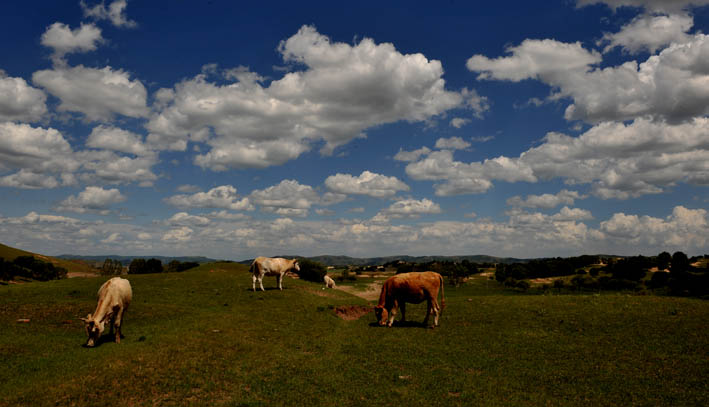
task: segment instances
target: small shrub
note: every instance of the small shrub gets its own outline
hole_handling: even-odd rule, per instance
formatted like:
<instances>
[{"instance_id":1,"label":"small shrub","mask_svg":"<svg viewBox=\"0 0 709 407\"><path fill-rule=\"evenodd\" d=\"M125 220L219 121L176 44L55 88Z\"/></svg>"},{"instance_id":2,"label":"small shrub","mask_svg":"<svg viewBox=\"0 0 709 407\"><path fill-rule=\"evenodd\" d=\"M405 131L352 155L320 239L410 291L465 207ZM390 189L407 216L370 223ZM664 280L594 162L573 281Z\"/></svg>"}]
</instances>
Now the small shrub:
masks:
<instances>
[{"instance_id":1,"label":"small shrub","mask_svg":"<svg viewBox=\"0 0 709 407\"><path fill-rule=\"evenodd\" d=\"M520 280L516 282L515 287L516 288L522 291L527 291L530 287L530 283L526 280Z\"/></svg>"},{"instance_id":2,"label":"small shrub","mask_svg":"<svg viewBox=\"0 0 709 407\"><path fill-rule=\"evenodd\" d=\"M516 287L516 286L518 282L519 281L511 277L506 278L503 283L505 287L509 287L512 288Z\"/></svg>"},{"instance_id":3,"label":"small shrub","mask_svg":"<svg viewBox=\"0 0 709 407\"><path fill-rule=\"evenodd\" d=\"M564 280L560 279L556 279L553 283L553 287L557 289L559 291L565 287L565 283Z\"/></svg>"},{"instance_id":4,"label":"small shrub","mask_svg":"<svg viewBox=\"0 0 709 407\"><path fill-rule=\"evenodd\" d=\"M326 267L318 262L303 258L298 260L300 270L298 273L299 277L304 280L313 282L322 283L324 277L327 273Z\"/></svg>"},{"instance_id":5,"label":"small shrub","mask_svg":"<svg viewBox=\"0 0 709 407\"><path fill-rule=\"evenodd\" d=\"M355 273L351 273L348 269L344 269L341 274L337 279L339 281L347 281L345 280L352 281L356 281L357 278Z\"/></svg>"},{"instance_id":6,"label":"small shrub","mask_svg":"<svg viewBox=\"0 0 709 407\"><path fill-rule=\"evenodd\" d=\"M666 272L654 272L649 282L649 286L652 288L658 288L663 287L667 285L669 280L670 274Z\"/></svg>"}]
</instances>

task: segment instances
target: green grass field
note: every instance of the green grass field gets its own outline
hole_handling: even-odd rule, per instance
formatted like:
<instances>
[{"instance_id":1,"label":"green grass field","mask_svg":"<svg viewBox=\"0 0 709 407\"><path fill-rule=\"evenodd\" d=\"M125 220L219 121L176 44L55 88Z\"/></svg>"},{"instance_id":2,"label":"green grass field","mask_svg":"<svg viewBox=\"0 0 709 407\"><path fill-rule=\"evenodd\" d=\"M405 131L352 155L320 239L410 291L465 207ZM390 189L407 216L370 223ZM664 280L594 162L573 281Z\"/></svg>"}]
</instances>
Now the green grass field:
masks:
<instances>
[{"instance_id":1,"label":"green grass field","mask_svg":"<svg viewBox=\"0 0 709 407\"><path fill-rule=\"evenodd\" d=\"M94 310L96 291L105 278L81 278L0 287L0 406L208 405L243 406L309 405L322 406L419 405L550 406L586 405L621 406L709 406L709 334L709 302L695 299L617 294L585 295L546 295L514 294L485 279L474 279L459 288L445 286L446 304L439 329L424 329L415 323L388 329L375 326L372 312L355 321L340 320L333 311L337 306L369 304L364 300L341 291L320 289L323 285L285 278L283 291L274 290L275 278L265 277L266 292L252 293L247 266L220 262L182 273L129 276L135 296L123 322L125 338L120 345L108 341L93 349L81 347L86 338L79 318ZM409 320L422 321L426 305L407 306ZM30 323L17 323L20 318L30 318Z\"/></svg>"}]
</instances>

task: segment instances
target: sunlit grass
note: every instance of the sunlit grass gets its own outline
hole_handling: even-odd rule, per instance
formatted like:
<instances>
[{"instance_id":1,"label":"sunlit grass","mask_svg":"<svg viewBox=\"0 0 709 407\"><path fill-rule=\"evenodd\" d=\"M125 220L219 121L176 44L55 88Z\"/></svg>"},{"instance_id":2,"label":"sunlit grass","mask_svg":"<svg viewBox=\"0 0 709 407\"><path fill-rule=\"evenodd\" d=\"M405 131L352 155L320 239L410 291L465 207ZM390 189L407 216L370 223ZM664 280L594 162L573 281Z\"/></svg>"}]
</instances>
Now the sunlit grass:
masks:
<instances>
[{"instance_id":1,"label":"sunlit grass","mask_svg":"<svg viewBox=\"0 0 709 407\"><path fill-rule=\"evenodd\" d=\"M460 288L445 286L446 304L439 329L425 329L415 324L387 329L373 326L373 313L351 322L337 318L332 309L341 305L364 305L368 302L337 290L321 290L322 285L286 278L283 291L274 290L275 278L265 277L266 292L252 292L247 266L221 262L183 273L130 276L135 298L126 315L122 344L107 342L94 349L82 348L86 335L78 318L94 310L96 292L103 278L76 279L0 287L0 405L447 405L708 405L709 399L706 326L709 322L709 302L693 299L616 294L588 295L517 295L484 278L475 278ZM407 306L407 320L423 321L425 304ZM19 318L30 318L30 323L16 323Z\"/></svg>"}]
</instances>

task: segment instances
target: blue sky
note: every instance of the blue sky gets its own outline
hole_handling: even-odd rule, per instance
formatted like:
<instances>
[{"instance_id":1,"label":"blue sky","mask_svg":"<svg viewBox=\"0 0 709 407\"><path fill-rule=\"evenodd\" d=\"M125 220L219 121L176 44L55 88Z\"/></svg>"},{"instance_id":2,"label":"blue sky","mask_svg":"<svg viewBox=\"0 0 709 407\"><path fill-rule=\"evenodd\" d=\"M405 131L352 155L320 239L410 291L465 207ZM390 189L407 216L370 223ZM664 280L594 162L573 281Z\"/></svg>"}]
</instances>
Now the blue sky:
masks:
<instances>
[{"instance_id":1,"label":"blue sky","mask_svg":"<svg viewBox=\"0 0 709 407\"><path fill-rule=\"evenodd\" d=\"M501 1L483 5L463 1L431 5L404 2L336 4L330 2L252 7L232 2L84 1L5 4L0 20L0 233L5 244L45 254L199 255L238 260L256 256L341 254L353 256L486 254L499 256L540 257L600 253L654 255L664 250L708 254L709 158L709 77L709 0L593 0L533 2Z\"/></svg>"}]
</instances>

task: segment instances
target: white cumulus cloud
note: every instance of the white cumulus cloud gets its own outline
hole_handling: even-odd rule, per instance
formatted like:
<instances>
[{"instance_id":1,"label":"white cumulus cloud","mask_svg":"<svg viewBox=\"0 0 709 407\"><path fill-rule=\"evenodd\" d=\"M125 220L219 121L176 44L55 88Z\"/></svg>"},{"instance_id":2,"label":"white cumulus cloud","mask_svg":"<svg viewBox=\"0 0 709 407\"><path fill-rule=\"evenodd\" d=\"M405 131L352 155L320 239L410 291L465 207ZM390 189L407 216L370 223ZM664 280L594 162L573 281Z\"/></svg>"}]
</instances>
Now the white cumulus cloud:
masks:
<instances>
[{"instance_id":1,"label":"white cumulus cloud","mask_svg":"<svg viewBox=\"0 0 709 407\"><path fill-rule=\"evenodd\" d=\"M623 121L651 116L656 119L672 122L686 121L709 113L709 44L709 36L699 33L681 43L673 43L658 54L651 56L644 62L628 61L620 65L601 68L591 68L593 64L600 62L600 54L583 49L579 43L567 44L551 40L526 40L520 45L509 49L511 56L492 59L479 55L470 58L467 65L470 70L480 72L477 79L492 79L518 81L525 79L537 79L557 89L552 99L571 98L574 102L566 108L565 115L566 120L583 120L590 123L597 123L614 120Z\"/></svg>"},{"instance_id":2,"label":"white cumulus cloud","mask_svg":"<svg viewBox=\"0 0 709 407\"><path fill-rule=\"evenodd\" d=\"M399 200L393 203L387 208L380 213L391 218L408 217L418 217L427 214L437 214L441 213L441 209L438 204L426 198L420 199L422 200L410 199Z\"/></svg>"},{"instance_id":3,"label":"white cumulus cloud","mask_svg":"<svg viewBox=\"0 0 709 407\"><path fill-rule=\"evenodd\" d=\"M321 198L317 192L309 185L303 185L294 180L283 180L278 184L262 190L253 190L249 197L253 203L260 206L262 211L273 213L288 217L306 217L312 205L321 203Z\"/></svg>"},{"instance_id":4,"label":"white cumulus cloud","mask_svg":"<svg viewBox=\"0 0 709 407\"><path fill-rule=\"evenodd\" d=\"M223 185L212 189L206 192L199 192L192 194L179 194L166 198L165 202L171 205L184 208L216 208L232 210L251 210L254 208L248 198L239 199L236 188L230 185Z\"/></svg>"},{"instance_id":5,"label":"white cumulus cloud","mask_svg":"<svg viewBox=\"0 0 709 407\"><path fill-rule=\"evenodd\" d=\"M56 67L51 70L41 70L34 73L32 79L33 83L42 87L62 101L56 110L83 113L89 121L110 121L117 114L135 118L147 117L148 109L146 104L147 92L140 80L130 80L130 74L120 69L115 70L108 66L101 69L90 68L80 65L75 67Z\"/></svg>"},{"instance_id":6,"label":"white cumulus cloud","mask_svg":"<svg viewBox=\"0 0 709 407\"><path fill-rule=\"evenodd\" d=\"M44 92L31 86L23 78L10 77L6 76L2 70L0 70L0 121L27 121L31 122L40 120L47 112L46 101L46 96Z\"/></svg>"},{"instance_id":7,"label":"white cumulus cloud","mask_svg":"<svg viewBox=\"0 0 709 407\"><path fill-rule=\"evenodd\" d=\"M177 84L173 91L159 91L161 108L151 119L147 126L151 133L149 141L167 146L181 140L193 139L206 141L211 149L195 158L196 165L219 171L231 168L260 168L284 163L311 149L312 142L320 140L325 142L324 153L330 153L335 148L363 135L367 128L396 121L423 122L463 104L465 99L461 93L446 90L441 63L419 54L402 54L390 43L378 44L368 37L353 45L333 42L310 26L303 26L295 35L281 42L278 48L285 62L296 68L266 86L262 77L243 68L229 71L229 77L233 82L222 85L208 81L207 74L203 73Z\"/></svg>"},{"instance_id":8,"label":"white cumulus cloud","mask_svg":"<svg viewBox=\"0 0 709 407\"><path fill-rule=\"evenodd\" d=\"M665 12L678 11L692 7L709 5L709 0L577 0L577 5L581 7L594 4L605 4L615 10L620 7L628 7L643 8L650 11L658 11Z\"/></svg>"},{"instance_id":9,"label":"white cumulus cloud","mask_svg":"<svg viewBox=\"0 0 709 407\"><path fill-rule=\"evenodd\" d=\"M126 0L114 0L107 8L103 0L100 3L89 6L84 0L80 0L80 4L85 17L89 17L98 20L109 20L115 27L129 28L133 28L138 25L135 21L128 19L125 12L127 5Z\"/></svg>"},{"instance_id":10,"label":"white cumulus cloud","mask_svg":"<svg viewBox=\"0 0 709 407\"><path fill-rule=\"evenodd\" d=\"M93 212L103 214L108 214L111 205L125 201L127 199L119 190L114 188L110 189L103 189L102 187L88 186L76 196L70 196L61 202L56 209L59 211L67 211L81 213Z\"/></svg>"},{"instance_id":11,"label":"white cumulus cloud","mask_svg":"<svg viewBox=\"0 0 709 407\"><path fill-rule=\"evenodd\" d=\"M339 173L328 177L325 181L326 187L332 191L343 194L353 194L366 195L379 198L385 198L393 196L400 191L408 191L409 187L399 179L393 176L386 176L368 171L364 171L358 177L348 174L343 174Z\"/></svg>"},{"instance_id":12,"label":"white cumulus cloud","mask_svg":"<svg viewBox=\"0 0 709 407\"><path fill-rule=\"evenodd\" d=\"M564 189L556 194L529 195L524 199L519 196L515 196L507 200L507 205L512 206L550 209L563 204L568 205L573 205L576 200L587 198L576 191L572 191Z\"/></svg>"},{"instance_id":13,"label":"white cumulus cloud","mask_svg":"<svg viewBox=\"0 0 709 407\"><path fill-rule=\"evenodd\" d=\"M111 126L105 125L99 125L93 129L86 142L86 146L98 149L103 149L137 155L145 155L151 153L144 143L141 136L135 133Z\"/></svg>"},{"instance_id":14,"label":"white cumulus cloud","mask_svg":"<svg viewBox=\"0 0 709 407\"><path fill-rule=\"evenodd\" d=\"M52 57L56 63L60 64L65 63L61 60L66 54L79 52L82 53L96 50L98 45L104 41L101 33L101 29L92 24L81 24L80 27L73 30L66 24L55 22L44 32L41 38L41 44L54 50Z\"/></svg>"},{"instance_id":15,"label":"white cumulus cloud","mask_svg":"<svg viewBox=\"0 0 709 407\"><path fill-rule=\"evenodd\" d=\"M440 138L436 141L435 146L437 149L456 150L464 150L470 147L471 143L466 141L459 137L452 137L450 138Z\"/></svg>"},{"instance_id":16,"label":"white cumulus cloud","mask_svg":"<svg viewBox=\"0 0 709 407\"><path fill-rule=\"evenodd\" d=\"M616 47L620 47L625 51L633 54L643 51L654 53L658 50L672 43L681 43L688 42L691 38L687 33L693 24L693 18L685 14L674 14L670 15L640 15L622 27L619 33L605 33L598 45L607 43L603 51L607 52Z\"/></svg>"}]
</instances>

